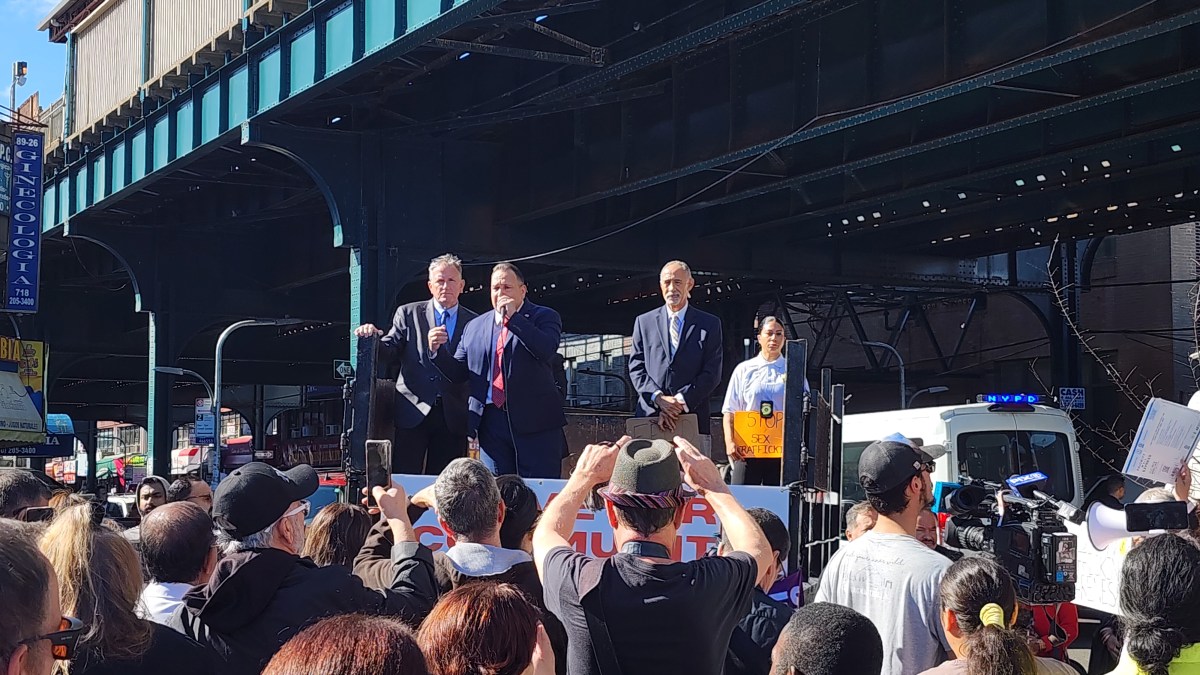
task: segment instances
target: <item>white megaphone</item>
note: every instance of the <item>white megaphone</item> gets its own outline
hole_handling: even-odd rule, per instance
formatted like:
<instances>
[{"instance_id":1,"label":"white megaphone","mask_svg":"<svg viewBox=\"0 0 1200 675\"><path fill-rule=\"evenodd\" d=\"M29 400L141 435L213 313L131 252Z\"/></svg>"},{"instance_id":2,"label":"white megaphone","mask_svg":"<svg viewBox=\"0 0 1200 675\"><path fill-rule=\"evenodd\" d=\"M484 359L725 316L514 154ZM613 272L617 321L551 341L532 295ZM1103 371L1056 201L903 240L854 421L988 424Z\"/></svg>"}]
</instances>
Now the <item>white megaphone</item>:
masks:
<instances>
[{"instance_id":1,"label":"white megaphone","mask_svg":"<svg viewBox=\"0 0 1200 675\"><path fill-rule=\"evenodd\" d=\"M1108 507L1095 502L1088 510L1086 522L1086 531L1092 547L1099 551L1103 551L1112 543L1132 536L1127 527L1127 519L1124 511Z\"/></svg>"}]
</instances>

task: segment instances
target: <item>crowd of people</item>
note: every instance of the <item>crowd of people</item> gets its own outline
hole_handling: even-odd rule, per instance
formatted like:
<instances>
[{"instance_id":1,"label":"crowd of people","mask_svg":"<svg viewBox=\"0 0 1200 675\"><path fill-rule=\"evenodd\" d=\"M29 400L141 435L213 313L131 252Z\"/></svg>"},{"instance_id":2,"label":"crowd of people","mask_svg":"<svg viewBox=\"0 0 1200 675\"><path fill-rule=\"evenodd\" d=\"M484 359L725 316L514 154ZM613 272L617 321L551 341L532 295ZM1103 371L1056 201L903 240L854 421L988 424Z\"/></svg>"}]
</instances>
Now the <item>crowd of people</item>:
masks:
<instances>
[{"instance_id":1,"label":"crowd of people","mask_svg":"<svg viewBox=\"0 0 1200 675\"><path fill-rule=\"evenodd\" d=\"M436 474L432 485L411 495L400 485L375 486L360 504L334 503L310 515L318 475L306 464L283 470L256 461L234 470L213 489L201 479L148 477L136 487L137 524L127 530L107 518L99 499L52 489L43 476L20 470L0 471L0 671L9 675L153 673L196 674L644 675L667 673L710 675L1059 675L1083 671L1069 660L1074 607L1023 605L1007 569L987 555L965 555L940 543L931 474L943 448L919 445L897 434L869 444L860 456L857 478L867 498L846 512L845 541L821 571L812 600L795 608L767 594L785 573L792 540L779 514L740 505L727 483L778 483L778 461L746 457L731 440L732 415L750 409L784 410L783 324L769 317L758 323L760 354L736 367L722 410L730 477L710 457L709 402L721 377L721 321L687 304L695 282L686 263L674 260L660 271L663 306L636 319L630 366L639 412L672 438L623 438L584 447L559 494L543 505L524 477L559 477L566 448L555 358L562 325L556 311L530 302L520 269L504 262L491 272L492 311L478 316L457 304L463 285L459 259L446 254L429 265L430 301L400 306L387 333L367 324L357 334L380 336L384 354L397 361L394 472ZM1137 537L1121 573L1121 618L1105 626L1099 640L1111 657L1108 670L1119 675L1200 675L1200 538L1195 530ZM703 498L720 525L719 542L709 556L679 561L676 543L692 499ZM577 549L576 520L587 511L611 530L612 556L597 559ZM1187 500L1191 474L1185 469L1174 487L1147 491L1141 500ZM422 545L413 523L432 510L446 544ZM1095 498L1120 504L1115 486ZM476 442L480 459L466 456Z\"/></svg>"},{"instance_id":2,"label":"crowd of people","mask_svg":"<svg viewBox=\"0 0 1200 675\"><path fill-rule=\"evenodd\" d=\"M361 338L378 337L383 370L395 379L393 472L436 475L455 458L466 456L472 447L497 475L515 474L528 478L560 478L566 453L563 360L558 350L563 329L560 314L529 299L523 272L511 263L498 263L492 270L489 287L491 310L478 315L458 302L464 287L460 258L447 253L429 262L427 285L431 299L399 305L387 330L366 323L354 331ZM659 279L663 305L635 318L628 367L636 417L653 418L663 438L680 434L711 456L711 401L723 377L723 336L721 319L688 303L696 282L686 262L675 260L662 267ZM733 484L779 485L782 464L778 458L752 458L734 441L733 414L741 412L784 412L786 372L783 350L786 340L783 322L771 316L757 321L758 355L736 366L721 408L725 442L723 465L731 472Z\"/></svg>"},{"instance_id":3,"label":"crowd of people","mask_svg":"<svg viewBox=\"0 0 1200 675\"><path fill-rule=\"evenodd\" d=\"M333 503L305 525L318 476L306 465L284 471L256 462L235 470L211 493L147 479L136 548L127 531L105 518L103 505L83 495L53 494L46 481L25 470L0 472L0 670L12 675L141 673L507 675L685 673L787 675L1067 675L1081 671L1056 650L1040 650L1020 624L1031 609L1020 603L1009 572L989 555L959 556L919 533L933 499L929 474L934 460L915 444L885 439L865 448L858 475L868 499L847 514L847 540L822 573L814 601L795 610L765 593L783 573L791 542L781 517L764 509L743 509L710 458L688 441L622 439L586 447L561 493L544 506L521 477L494 473L478 459L454 458L431 485L410 497L400 485L373 488L371 506ZM1200 542L1194 530L1137 538L1121 572L1120 650L1111 672L1121 675L1193 675L1200 672ZM705 498L721 525L720 542L711 556L678 562L671 552L690 499ZM617 552L609 558L590 558L570 545L575 522L596 496ZM437 552L419 543L412 522L431 509L449 538ZM1190 484L1185 471L1165 496L1187 495ZM51 509L51 517L25 522L40 509Z\"/></svg>"}]
</instances>

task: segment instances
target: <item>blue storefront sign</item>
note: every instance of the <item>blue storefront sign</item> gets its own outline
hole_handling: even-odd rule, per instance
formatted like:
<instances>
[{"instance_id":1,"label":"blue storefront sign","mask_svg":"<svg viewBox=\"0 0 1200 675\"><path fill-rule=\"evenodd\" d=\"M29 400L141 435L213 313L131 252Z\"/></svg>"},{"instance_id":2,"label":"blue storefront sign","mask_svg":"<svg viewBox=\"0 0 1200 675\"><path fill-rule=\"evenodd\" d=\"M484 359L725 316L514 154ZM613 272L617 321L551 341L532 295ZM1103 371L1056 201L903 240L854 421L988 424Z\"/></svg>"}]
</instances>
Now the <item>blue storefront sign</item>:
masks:
<instances>
[{"instance_id":1,"label":"blue storefront sign","mask_svg":"<svg viewBox=\"0 0 1200 675\"><path fill-rule=\"evenodd\" d=\"M45 441L39 444L17 447L0 449L0 455L10 455L39 458L72 457L75 453L75 439L72 419L66 414L47 414L46 419L46 427L47 431Z\"/></svg>"},{"instance_id":2,"label":"blue storefront sign","mask_svg":"<svg viewBox=\"0 0 1200 675\"><path fill-rule=\"evenodd\" d=\"M42 202L43 137L40 133L18 132L13 135L13 166L11 186L11 207L5 304L5 311L33 313L38 311Z\"/></svg>"},{"instance_id":3,"label":"blue storefront sign","mask_svg":"<svg viewBox=\"0 0 1200 675\"><path fill-rule=\"evenodd\" d=\"M8 141L0 140L0 215L6 215L10 214L11 192L12 158L12 149L11 145Z\"/></svg>"}]
</instances>

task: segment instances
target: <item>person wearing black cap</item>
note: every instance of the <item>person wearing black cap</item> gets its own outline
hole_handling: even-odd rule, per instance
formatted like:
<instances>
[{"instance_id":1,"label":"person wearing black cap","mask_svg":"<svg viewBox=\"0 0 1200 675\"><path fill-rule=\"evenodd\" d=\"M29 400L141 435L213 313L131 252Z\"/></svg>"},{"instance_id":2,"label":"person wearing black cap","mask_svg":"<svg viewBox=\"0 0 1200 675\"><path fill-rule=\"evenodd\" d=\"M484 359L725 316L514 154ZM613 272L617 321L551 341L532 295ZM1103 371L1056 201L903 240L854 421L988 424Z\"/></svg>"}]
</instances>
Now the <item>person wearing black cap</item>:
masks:
<instances>
[{"instance_id":1,"label":"person wearing black cap","mask_svg":"<svg viewBox=\"0 0 1200 675\"><path fill-rule=\"evenodd\" d=\"M821 577L815 602L829 602L851 608L869 618L880 632L884 649L883 675L915 675L936 666L946 658L948 648L939 617L939 584L951 561L922 544L915 536L921 511L933 505L931 473L935 459L914 444L892 439L872 443L864 450L859 462L859 480L878 516L876 527L841 547L830 560Z\"/></svg>"},{"instance_id":2,"label":"person wearing black cap","mask_svg":"<svg viewBox=\"0 0 1200 675\"><path fill-rule=\"evenodd\" d=\"M549 503L533 535L534 557L544 586L546 607L563 621L568 635L568 672L577 675L688 673L692 675L721 675L732 632L750 608L751 595L759 582L772 576L774 554L757 522L736 502L712 461L687 441L676 436L674 447L666 440L632 440L625 436L615 444L587 445L563 491ZM697 494L706 499L725 530L731 551L728 555L675 563L672 552L691 497ZM618 552L608 559L594 559L576 552L568 543L579 510L596 486L607 483L600 491Z\"/></svg>"},{"instance_id":3,"label":"person wearing black cap","mask_svg":"<svg viewBox=\"0 0 1200 675\"><path fill-rule=\"evenodd\" d=\"M396 542L391 552L393 572L388 589L371 590L342 566L319 567L297 554L303 547L308 498L319 488L317 474L309 465L300 465L285 472L256 461L236 469L220 483L214 497L213 518L225 556L206 585L197 587L185 596L183 607L172 617L171 626L214 650L221 662L221 673L258 674L284 643L311 622L337 613L394 614L416 625L434 605L437 595L431 552L419 544L405 510L409 503L402 487L374 488L374 496Z\"/></svg>"}]
</instances>

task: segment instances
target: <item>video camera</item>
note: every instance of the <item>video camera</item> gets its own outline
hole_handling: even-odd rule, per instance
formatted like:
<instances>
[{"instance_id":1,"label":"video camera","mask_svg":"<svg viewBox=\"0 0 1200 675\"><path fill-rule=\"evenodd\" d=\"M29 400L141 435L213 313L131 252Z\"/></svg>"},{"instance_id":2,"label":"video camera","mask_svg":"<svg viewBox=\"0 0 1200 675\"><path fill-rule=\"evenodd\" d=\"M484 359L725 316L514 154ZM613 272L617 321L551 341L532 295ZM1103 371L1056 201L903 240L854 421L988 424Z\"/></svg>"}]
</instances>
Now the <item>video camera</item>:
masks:
<instances>
[{"instance_id":1,"label":"video camera","mask_svg":"<svg viewBox=\"0 0 1200 675\"><path fill-rule=\"evenodd\" d=\"M1082 522L1083 514L1072 506L1038 490L1048 481L1044 474L1035 473L1009 479L1006 485L970 478L962 484L939 483L935 492L935 511L950 514L945 531L945 543L954 548L991 553L1011 573L1019 600L1028 605L1053 604L1074 601L1077 572L1077 537L1067 531L1063 521Z\"/></svg>"}]
</instances>

